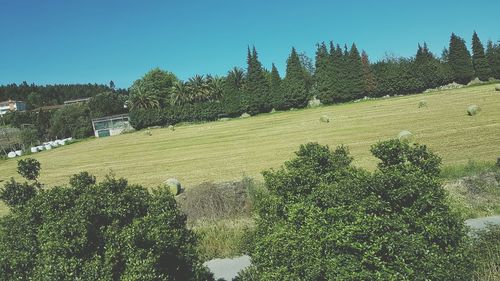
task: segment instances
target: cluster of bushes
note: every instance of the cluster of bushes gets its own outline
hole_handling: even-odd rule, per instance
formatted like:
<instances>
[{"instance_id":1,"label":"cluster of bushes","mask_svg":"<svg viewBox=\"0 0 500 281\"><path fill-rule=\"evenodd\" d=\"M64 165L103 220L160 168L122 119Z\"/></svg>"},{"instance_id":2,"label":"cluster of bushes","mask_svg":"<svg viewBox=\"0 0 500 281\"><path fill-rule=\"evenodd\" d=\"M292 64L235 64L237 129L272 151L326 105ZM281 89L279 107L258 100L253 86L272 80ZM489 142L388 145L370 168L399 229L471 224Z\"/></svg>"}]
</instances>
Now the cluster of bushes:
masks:
<instances>
[{"instance_id":1,"label":"cluster of bushes","mask_svg":"<svg viewBox=\"0 0 500 281\"><path fill-rule=\"evenodd\" d=\"M32 159L19 161L19 171L30 182L20 183L12 180L0 189L0 197L10 208L10 213L0 219L0 280L185 280L213 280L212 274L203 266L196 249L198 237L186 227L186 217L179 210L173 196L167 188L160 187L151 191L141 186L129 185L125 179L119 179L109 176L101 183L96 183L95 177L84 172L72 177L68 186L46 189L36 181L40 167L38 162Z\"/></svg>"},{"instance_id":2,"label":"cluster of bushes","mask_svg":"<svg viewBox=\"0 0 500 281\"><path fill-rule=\"evenodd\" d=\"M452 211L446 204L446 191L439 185L440 159L421 145L413 145L396 139L376 144L370 151L381 160L376 171L370 172L354 167L347 149L342 146L333 151L326 147L312 143L301 146L296 158L285 163L284 167L263 173L267 190L256 203L257 208L256 229L252 236L249 253L252 259L252 267L240 275L240 280L470 280L475 267L469 251L470 243L465 225L459 214Z\"/></svg>"}]
</instances>

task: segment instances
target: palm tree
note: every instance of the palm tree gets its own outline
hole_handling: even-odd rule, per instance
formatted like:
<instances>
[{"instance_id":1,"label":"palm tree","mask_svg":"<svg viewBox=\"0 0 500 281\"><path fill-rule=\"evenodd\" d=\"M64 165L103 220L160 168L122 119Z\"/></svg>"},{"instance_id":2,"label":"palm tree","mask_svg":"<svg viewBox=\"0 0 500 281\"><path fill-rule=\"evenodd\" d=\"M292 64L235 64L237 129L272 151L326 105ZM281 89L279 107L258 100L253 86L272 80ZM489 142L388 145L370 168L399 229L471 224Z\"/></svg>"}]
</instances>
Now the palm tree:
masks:
<instances>
[{"instance_id":1,"label":"palm tree","mask_svg":"<svg viewBox=\"0 0 500 281\"><path fill-rule=\"evenodd\" d=\"M159 100L157 96L153 93L147 92L141 80L137 80L130 89L130 94L129 99L127 102L130 107L130 110L138 109L142 109L159 108L160 106Z\"/></svg>"},{"instance_id":2,"label":"palm tree","mask_svg":"<svg viewBox=\"0 0 500 281\"><path fill-rule=\"evenodd\" d=\"M216 101L221 99L223 95L224 84L225 82L224 78L223 78L216 76L215 77L209 76L207 80L208 87L209 91L209 101Z\"/></svg>"},{"instance_id":3,"label":"palm tree","mask_svg":"<svg viewBox=\"0 0 500 281\"><path fill-rule=\"evenodd\" d=\"M171 104L174 105L181 105L190 102L189 97L190 99L190 88L187 82L179 81L175 83L174 84L172 88Z\"/></svg>"},{"instance_id":4,"label":"palm tree","mask_svg":"<svg viewBox=\"0 0 500 281\"><path fill-rule=\"evenodd\" d=\"M189 78L187 83L190 89L190 101L193 102L201 102L207 100L209 95L208 87L206 78L202 75L195 75L194 77L190 78Z\"/></svg>"},{"instance_id":5,"label":"palm tree","mask_svg":"<svg viewBox=\"0 0 500 281\"><path fill-rule=\"evenodd\" d=\"M226 78L227 83L231 84L229 85L234 85L237 89L241 89L243 86L245 78L245 73L243 69L236 67L235 67L229 71Z\"/></svg>"}]
</instances>

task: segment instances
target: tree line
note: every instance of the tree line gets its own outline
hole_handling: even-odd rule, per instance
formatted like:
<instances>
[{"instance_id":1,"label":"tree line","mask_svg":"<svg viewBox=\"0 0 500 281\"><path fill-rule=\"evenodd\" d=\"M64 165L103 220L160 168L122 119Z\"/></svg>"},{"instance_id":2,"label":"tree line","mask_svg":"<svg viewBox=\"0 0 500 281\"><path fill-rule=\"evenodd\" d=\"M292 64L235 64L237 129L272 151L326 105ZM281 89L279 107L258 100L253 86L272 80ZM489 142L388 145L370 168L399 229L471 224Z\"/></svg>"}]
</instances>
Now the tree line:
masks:
<instances>
[{"instance_id":1,"label":"tree line","mask_svg":"<svg viewBox=\"0 0 500 281\"><path fill-rule=\"evenodd\" d=\"M234 67L223 77L211 75L197 75L184 81L178 79L174 73L156 68L151 70L142 77L136 80L128 90L116 89L112 80L109 86L93 84L81 85L54 85L42 86L28 85L25 81L20 85L14 84L0 87L0 100L8 98L26 100L31 108L62 103L67 99L94 97L99 94L112 92L118 94L121 105L109 101L96 103L86 110L77 110L71 114L81 113L89 118L78 118L86 128L77 133L73 129L71 135L88 136L93 134L89 127L92 107L112 104L110 110L100 110L108 113L121 112L130 112L131 125L137 129L158 125L162 126L184 122L195 122L216 120L223 117L237 117L244 113L253 115L278 110L306 107L310 99L316 97L324 104L329 104L352 101L364 97L378 97L388 95L403 95L420 92L454 82L462 84L466 84L476 77L480 80L500 79L500 44L488 41L485 48L478 35L474 32L470 52L464 39L452 33L448 45L439 57L432 53L425 42L418 45L415 56L409 58L388 56L374 63L370 62L368 54L354 43L349 46L323 42L318 44L314 60L293 48L287 60L285 75L282 77L273 63L269 71L260 62L258 53L255 47L247 49L247 69ZM37 124L29 114L17 113L16 117L4 119L3 124L17 126L21 124ZM46 130L38 136L45 139L50 133ZM26 120L9 121L17 118ZM67 120L76 120L72 117Z\"/></svg>"},{"instance_id":2,"label":"tree line","mask_svg":"<svg viewBox=\"0 0 500 281\"><path fill-rule=\"evenodd\" d=\"M32 109L47 106L64 104L64 101L85 98L89 98L103 92L114 91L122 93L126 93L128 91L124 89L116 89L113 81L110 81L109 85L97 84L67 84L41 85L29 84L25 81L20 84L16 84L0 85L0 101L6 101L10 99L27 102L28 108Z\"/></svg>"},{"instance_id":3,"label":"tree line","mask_svg":"<svg viewBox=\"0 0 500 281\"><path fill-rule=\"evenodd\" d=\"M129 90L129 101L132 125L138 129L155 125L168 125L186 121L208 121L223 117L235 117L244 113L255 114L307 106L309 100L316 96L323 104L347 102L365 97L378 97L388 95L403 95L421 92L427 89L434 88L454 82L461 84L467 84L476 77L480 80L500 79L500 43L487 42L486 49L475 31L472 37L472 55L463 39L452 32L448 46L439 57L431 52L426 43L418 44L415 56L409 58L388 56L374 63L370 62L368 54L364 50L360 51L355 43L350 46L323 42L318 44L314 61L299 53L293 47L287 60L285 77L281 77L274 63L269 70L262 66L255 46L247 49L247 66L245 70L235 67L229 71L225 77L197 75L185 81L179 80L173 73L156 68L147 73L140 79L136 80Z\"/></svg>"}]
</instances>

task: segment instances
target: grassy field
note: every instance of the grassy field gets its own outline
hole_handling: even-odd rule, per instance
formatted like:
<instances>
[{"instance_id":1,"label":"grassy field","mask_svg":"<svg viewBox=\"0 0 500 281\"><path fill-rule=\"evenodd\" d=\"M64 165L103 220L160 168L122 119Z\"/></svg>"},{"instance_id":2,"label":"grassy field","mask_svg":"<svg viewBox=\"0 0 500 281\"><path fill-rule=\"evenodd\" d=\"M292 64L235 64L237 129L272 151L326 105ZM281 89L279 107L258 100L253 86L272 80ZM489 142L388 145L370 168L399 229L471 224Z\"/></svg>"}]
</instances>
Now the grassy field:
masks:
<instances>
[{"instance_id":1,"label":"grassy field","mask_svg":"<svg viewBox=\"0 0 500 281\"><path fill-rule=\"evenodd\" d=\"M60 185L66 183L70 175L82 171L91 172L101 179L111 171L117 176L128 178L130 182L150 186L156 186L169 177L176 177L187 187L205 181L215 182L238 179L245 175L259 179L262 170L280 166L285 160L290 159L301 143L316 142L334 147L341 144L348 145L355 159L355 165L373 169L377 161L369 152L370 146L378 141L396 137L401 130L408 130L415 134L415 141L426 144L443 158L444 165L463 164L470 160L481 161L495 161L500 155L500 93L494 91L494 84L394 98L371 100L361 102L255 116L251 118L178 126L174 132L167 129L153 129L151 136L142 131L101 139L93 139L29 156L38 159L42 164L41 182L50 185ZM16 159L0 160L0 181L7 180L12 176L19 178L16 174ZM483 109L477 116L466 115L466 108L471 104L477 104ZM319 118L323 115L329 115L331 123L320 123ZM427 100L427 107L418 108L421 99Z\"/></svg>"}]
</instances>

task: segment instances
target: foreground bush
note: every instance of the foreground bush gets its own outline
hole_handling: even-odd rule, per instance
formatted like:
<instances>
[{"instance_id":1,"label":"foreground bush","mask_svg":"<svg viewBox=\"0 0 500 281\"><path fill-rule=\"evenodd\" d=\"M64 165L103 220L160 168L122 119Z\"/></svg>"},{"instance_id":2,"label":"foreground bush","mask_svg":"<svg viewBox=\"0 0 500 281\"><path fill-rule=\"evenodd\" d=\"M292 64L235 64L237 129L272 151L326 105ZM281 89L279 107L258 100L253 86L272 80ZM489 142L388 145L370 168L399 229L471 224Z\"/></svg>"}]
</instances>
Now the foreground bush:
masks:
<instances>
[{"instance_id":1,"label":"foreground bush","mask_svg":"<svg viewBox=\"0 0 500 281\"><path fill-rule=\"evenodd\" d=\"M478 266L474 274L474 280L489 281L500 280L500 225L489 225L487 228L474 232L474 238L473 249L474 259Z\"/></svg>"},{"instance_id":2,"label":"foreground bush","mask_svg":"<svg viewBox=\"0 0 500 281\"><path fill-rule=\"evenodd\" d=\"M467 254L468 245L467 230L459 216L451 211L445 202L446 194L438 181L440 158L428 151L426 147L396 140L391 140L372 146L372 153L381 160L377 170L372 173L351 166L352 159L344 146L332 151L327 147L312 143L301 146L296 158L286 163L280 170L264 172L264 179L269 192L256 203L258 212L256 233L254 233L250 253L253 265L241 278L251 275L254 280L470 280L473 269L473 264Z\"/></svg>"},{"instance_id":3,"label":"foreground bush","mask_svg":"<svg viewBox=\"0 0 500 281\"><path fill-rule=\"evenodd\" d=\"M161 188L150 192L145 188L135 185L129 185L125 179L106 178L103 182L95 184L95 178L86 172L72 177L69 187L55 187L49 190L39 189L30 191L29 196L14 197L20 199L11 204L11 213L0 219L0 280L213 280L211 274L203 267L195 249L197 240L193 232L186 228L186 218L179 211L173 197L169 191Z\"/></svg>"}]
</instances>

